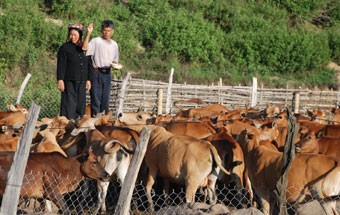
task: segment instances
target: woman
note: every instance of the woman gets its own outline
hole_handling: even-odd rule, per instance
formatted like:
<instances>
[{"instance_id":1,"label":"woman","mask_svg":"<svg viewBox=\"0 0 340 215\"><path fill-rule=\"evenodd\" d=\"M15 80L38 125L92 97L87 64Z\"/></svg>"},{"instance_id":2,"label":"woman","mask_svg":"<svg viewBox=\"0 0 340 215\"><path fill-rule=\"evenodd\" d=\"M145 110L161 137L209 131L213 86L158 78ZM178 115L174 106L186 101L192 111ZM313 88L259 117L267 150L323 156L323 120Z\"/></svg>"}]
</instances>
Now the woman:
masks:
<instances>
[{"instance_id":1,"label":"woman","mask_svg":"<svg viewBox=\"0 0 340 215\"><path fill-rule=\"evenodd\" d=\"M59 48L57 62L57 72L58 88L61 92L61 104L60 115L68 118L69 119L74 119L81 118L85 114L86 100L86 90L90 90L91 86L91 71L89 63L89 58L85 54L82 47L82 36L84 28L81 24L69 24L68 29L68 41L66 42Z\"/></svg>"}]
</instances>

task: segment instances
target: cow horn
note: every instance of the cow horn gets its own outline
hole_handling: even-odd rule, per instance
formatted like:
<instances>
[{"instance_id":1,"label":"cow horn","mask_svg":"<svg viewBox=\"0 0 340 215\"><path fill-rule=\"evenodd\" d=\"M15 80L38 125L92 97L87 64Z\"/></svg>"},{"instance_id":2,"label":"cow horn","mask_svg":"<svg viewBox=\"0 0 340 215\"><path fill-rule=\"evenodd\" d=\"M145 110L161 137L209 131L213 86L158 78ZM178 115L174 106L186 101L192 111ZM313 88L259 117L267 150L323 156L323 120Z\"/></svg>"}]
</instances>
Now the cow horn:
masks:
<instances>
[{"instance_id":1,"label":"cow horn","mask_svg":"<svg viewBox=\"0 0 340 215\"><path fill-rule=\"evenodd\" d=\"M118 151L120 149L121 145L119 141L117 140L112 140L108 142L107 142L104 147L104 151L107 153L111 154Z\"/></svg>"}]
</instances>

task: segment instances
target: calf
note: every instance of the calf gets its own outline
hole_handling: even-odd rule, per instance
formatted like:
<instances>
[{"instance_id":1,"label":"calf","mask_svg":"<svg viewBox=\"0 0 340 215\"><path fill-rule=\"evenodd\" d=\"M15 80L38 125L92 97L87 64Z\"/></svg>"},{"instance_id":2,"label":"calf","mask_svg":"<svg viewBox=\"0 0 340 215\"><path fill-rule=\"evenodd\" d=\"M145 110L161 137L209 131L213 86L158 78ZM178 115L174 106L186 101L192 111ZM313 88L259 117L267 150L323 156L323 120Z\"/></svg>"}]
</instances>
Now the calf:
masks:
<instances>
[{"instance_id":1,"label":"calf","mask_svg":"<svg viewBox=\"0 0 340 215\"><path fill-rule=\"evenodd\" d=\"M99 163L93 152L87 154L83 154L72 158L66 158L58 153L34 153L30 154L28 159L24 177L20 194L21 197L28 198L45 198L50 200L64 213L69 213L67 206L64 201L63 194L70 192L75 190L84 177L105 181L109 181L109 175ZM7 181L7 175L13 161L14 153L8 153L0 153L0 195L3 196Z\"/></svg>"},{"instance_id":2,"label":"calf","mask_svg":"<svg viewBox=\"0 0 340 215\"><path fill-rule=\"evenodd\" d=\"M322 154L338 159L340 158L340 138L326 137L322 137L318 139L313 132L309 132L309 133L302 138L301 138L299 142L296 143L296 149L298 152L307 153L313 153Z\"/></svg>"}]
</instances>

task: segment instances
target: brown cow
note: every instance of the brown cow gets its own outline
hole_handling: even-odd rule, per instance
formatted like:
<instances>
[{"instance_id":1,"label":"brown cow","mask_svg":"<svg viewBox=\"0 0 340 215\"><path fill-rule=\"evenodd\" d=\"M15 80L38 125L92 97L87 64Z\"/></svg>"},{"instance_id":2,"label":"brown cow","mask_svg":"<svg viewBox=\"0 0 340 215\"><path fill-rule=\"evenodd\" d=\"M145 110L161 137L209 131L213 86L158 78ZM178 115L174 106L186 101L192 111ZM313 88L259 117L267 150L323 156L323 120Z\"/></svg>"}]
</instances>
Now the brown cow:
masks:
<instances>
[{"instance_id":1,"label":"brown cow","mask_svg":"<svg viewBox=\"0 0 340 215\"><path fill-rule=\"evenodd\" d=\"M206 117L216 117L219 113L223 113L228 112L227 108L222 105L218 104L212 104L205 107L199 108L191 108L187 110L182 110L177 113L174 118L175 120L179 120L184 118L188 119L200 119Z\"/></svg>"},{"instance_id":2,"label":"brown cow","mask_svg":"<svg viewBox=\"0 0 340 215\"><path fill-rule=\"evenodd\" d=\"M331 122L330 123L335 125L339 125L340 123L340 108L333 108L332 107L331 112L333 115L331 119Z\"/></svg>"},{"instance_id":3,"label":"brown cow","mask_svg":"<svg viewBox=\"0 0 340 215\"><path fill-rule=\"evenodd\" d=\"M25 198L45 198L53 201L56 206L64 213L68 213L69 212L63 198L63 194L74 191L84 177L105 181L109 181L109 175L98 162L96 156L91 152L86 155L81 155L71 158L66 158L58 153L53 153L49 154L45 153L34 153L30 154L28 159L20 195ZM8 153L0 153L0 167L3 171L0 171L0 195L3 196L7 181L7 175L13 161L14 153Z\"/></svg>"},{"instance_id":4,"label":"brown cow","mask_svg":"<svg viewBox=\"0 0 340 215\"><path fill-rule=\"evenodd\" d=\"M288 172L288 178L287 193L286 197L288 202L292 204L297 203L303 203L316 195L317 200L322 200L321 203L327 214L337 214L336 209L336 203L333 199L333 197L339 197L340 193L340 180L339 176L340 172L340 168L337 161L335 159L322 155L300 153L296 155ZM268 214L268 213L272 214L275 201L272 194L276 186L276 182L278 181L282 167L282 153L270 150L262 146L258 146L256 138L254 135L248 135L246 130L242 131L237 140L242 147L245 154L246 165L248 169L249 176L256 194L260 197L264 208L264 213Z\"/></svg>"},{"instance_id":5,"label":"brown cow","mask_svg":"<svg viewBox=\"0 0 340 215\"><path fill-rule=\"evenodd\" d=\"M226 128L221 128L218 133L209 136L206 140L212 143L216 147L217 151L223 162L223 166L229 171L231 172L231 175L227 175L223 174L224 176L222 180L226 185L232 183L230 182L235 182L235 187L239 192L244 188L246 188L250 195L250 200L252 200L253 196L251 185L247 172L245 167L244 154L241 147L237 141L227 132Z\"/></svg>"},{"instance_id":6,"label":"brown cow","mask_svg":"<svg viewBox=\"0 0 340 215\"><path fill-rule=\"evenodd\" d=\"M10 126L21 127L25 124L27 120L26 118L28 113L27 109L26 109L20 105L9 105L6 107L10 110L8 111L4 111L0 113L0 125L5 125Z\"/></svg>"},{"instance_id":7,"label":"brown cow","mask_svg":"<svg viewBox=\"0 0 340 215\"><path fill-rule=\"evenodd\" d=\"M318 122L322 124L326 124L326 115L324 111L320 109L315 109L311 111L309 110L307 110L307 115L312 118L310 119L313 121Z\"/></svg>"},{"instance_id":8,"label":"brown cow","mask_svg":"<svg viewBox=\"0 0 340 215\"><path fill-rule=\"evenodd\" d=\"M214 127L212 123L208 121L198 122L176 122L176 121L162 125L168 131L174 134L191 136L196 138L201 139L205 138L211 135L216 133L215 127Z\"/></svg>"},{"instance_id":9,"label":"brown cow","mask_svg":"<svg viewBox=\"0 0 340 215\"><path fill-rule=\"evenodd\" d=\"M57 152L61 154L65 157L67 157L67 155L57 142L56 137L52 132L46 132L41 142L35 144L31 146L31 152L36 153L46 153Z\"/></svg>"},{"instance_id":10,"label":"brown cow","mask_svg":"<svg viewBox=\"0 0 340 215\"><path fill-rule=\"evenodd\" d=\"M208 178L208 189L213 193L210 193L210 201L216 201L215 186L217 178L219 172L219 168L228 175L231 174L222 165L216 149L210 142L197 139L189 136L175 135L167 131L162 127L154 126L151 133L145 157L145 162L149 170L147 183L146 187L148 199L152 209L153 209L152 205L151 190L156 178L158 172L163 179L176 183L186 185L186 203L193 204L195 200L194 196L198 188L205 179ZM218 166L214 167L214 162Z\"/></svg>"},{"instance_id":11,"label":"brown cow","mask_svg":"<svg viewBox=\"0 0 340 215\"><path fill-rule=\"evenodd\" d=\"M308 134L301 138L299 142L296 143L296 149L298 152L307 153L317 153L326 155L332 157L336 159L340 159L340 138L326 137L322 137L318 139L315 135L314 132L309 132Z\"/></svg>"}]
</instances>

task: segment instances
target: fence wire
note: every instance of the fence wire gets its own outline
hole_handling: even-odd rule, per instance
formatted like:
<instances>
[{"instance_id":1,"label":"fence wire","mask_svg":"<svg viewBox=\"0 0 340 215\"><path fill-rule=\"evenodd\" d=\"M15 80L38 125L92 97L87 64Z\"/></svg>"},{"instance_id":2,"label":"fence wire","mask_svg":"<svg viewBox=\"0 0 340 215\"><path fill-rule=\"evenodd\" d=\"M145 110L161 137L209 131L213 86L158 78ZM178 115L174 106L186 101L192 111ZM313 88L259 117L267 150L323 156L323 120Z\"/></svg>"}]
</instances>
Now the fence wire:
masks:
<instances>
[{"instance_id":1,"label":"fence wire","mask_svg":"<svg viewBox=\"0 0 340 215\"><path fill-rule=\"evenodd\" d=\"M96 214L98 198L97 183L95 180L85 179L73 189L63 186L73 180L72 176L65 177L57 176L50 177L45 173L31 173L25 174L18 206L18 214L65 214L67 211L60 211L59 206L65 203L70 214ZM260 210L260 204L258 199L252 200L249 198L249 194L246 189L238 190L234 188L218 183L216 187L216 193L218 200L216 205L209 205L205 203L205 194L204 189L200 189L196 192L195 201L196 203L191 207L185 204L185 191L184 187L173 185L168 195L165 195L161 181L156 181L152 191L152 196L154 207L152 214L197 214L201 213L214 214L226 214L232 211L238 210L253 209L257 206ZM320 200L319 196L314 192L310 192L308 200L304 200L299 203L287 203L287 208L290 214L294 214L303 212L303 214L323 214L323 209L320 203L326 203L326 200ZM149 213L150 210L143 181L136 182L136 184L131 202L130 214L142 214ZM118 201L121 185L118 181L112 180L109 186L106 201L106 214L114 214L116 205ZM61 193L64 189L62 198L58 200L54 199L52 203L48 200L55 194ZM43 176L45 184L38 184ZM339 207L336 212L340 212ZM339 201L339 198L334 199ZM47 184L47 177L49 180Z\"/></svg>"}]
</instances>

